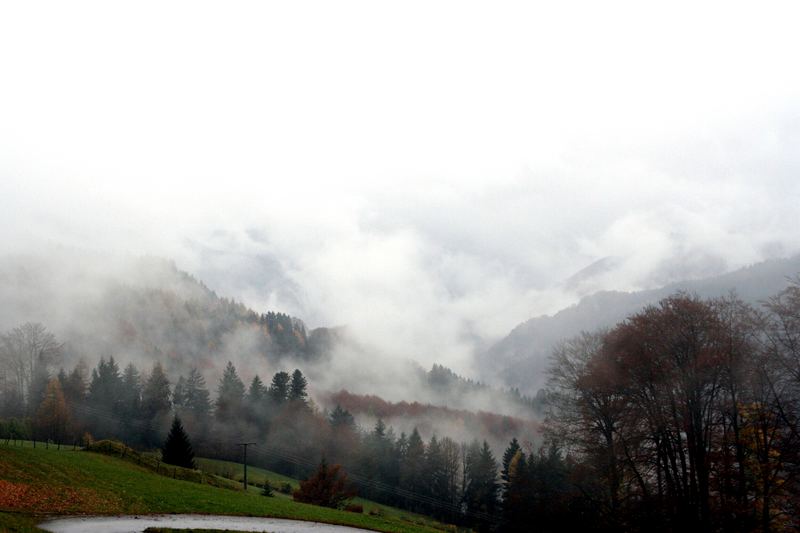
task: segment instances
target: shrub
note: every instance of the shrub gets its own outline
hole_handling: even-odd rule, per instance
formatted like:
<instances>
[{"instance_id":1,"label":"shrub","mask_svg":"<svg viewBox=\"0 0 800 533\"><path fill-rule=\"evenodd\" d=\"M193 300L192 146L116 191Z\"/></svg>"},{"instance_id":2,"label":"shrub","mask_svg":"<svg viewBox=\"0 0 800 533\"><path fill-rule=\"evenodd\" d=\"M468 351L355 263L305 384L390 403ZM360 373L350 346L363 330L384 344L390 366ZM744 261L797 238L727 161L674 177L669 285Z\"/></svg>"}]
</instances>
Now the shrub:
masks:
<instances>
[{"instance_id":1,"label":"shrub","mask_svg":"<svg viewBox=\"0 0 800 533\"><path fill-rule=\"evenodd\" d=\"M360 504L347 504L344 508L345 511L350 512L362 514L363 512L363 506Z\"/></svg>"},{"instance_id":2,"label":"shrub","mask_svg":"<svg viewBox=\"0 0 800 533\"><path fill-rule=\"evenodd\" d=\"M355 491L348 487L347 477L340 465L329 466L323 458L315 474L308 479L300 482L300 488L292 494L295 501L333 508L341 508L347 500L355 496Z\"/></svg>"}]
</instances>

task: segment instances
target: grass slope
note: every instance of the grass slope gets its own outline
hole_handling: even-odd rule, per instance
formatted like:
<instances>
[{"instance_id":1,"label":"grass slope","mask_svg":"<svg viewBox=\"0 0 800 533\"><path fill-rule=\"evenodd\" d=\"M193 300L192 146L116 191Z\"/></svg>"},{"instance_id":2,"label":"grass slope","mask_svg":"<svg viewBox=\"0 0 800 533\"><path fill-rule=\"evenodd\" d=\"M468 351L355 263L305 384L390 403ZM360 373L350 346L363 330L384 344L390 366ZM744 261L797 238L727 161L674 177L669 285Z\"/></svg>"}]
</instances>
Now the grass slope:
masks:
<instances>
[{"instance_id":1,"label":"grass slope","mask_svg":"<svg viewBox=\"0 0 800 533\"><path fill-rule=\"evenodd\" d=\"M439 522L427 516L414 513L361 498L354 498L351 503L362 505L365 512L378 515L408 523L424 525L434 529L440 529L444 526ZM248 490L260 494L264 481L268 479L273 489L274 497L291 499L291 495L281 493L278 489L284 484L288 484L293 489L299 488L299 481L295 479L271 471L256 467L248 466ZM197 458L198 467L205 472L215 474L229 480L233 480L239 483L243 481L243 466L239 463L213 459Z\"/></svg>"},{"instance_id":2,"label":"grass slope","mask_svg":"<svg viewBox=\"0 0 800 533\"><path fill-rule=\"evenodd\" d=\"M379 516L352 513L294 502L290 498L260 496L256 491L241 491L167 477L124 459L91 452L7 446L0 443L0 531L36 531L31 517L41 515L102 514L194 513L263 516L316 521L388 532L437 532L450 528L428 520L422 521L410 514L386 514Z\"/></svg>"}]
</instances>

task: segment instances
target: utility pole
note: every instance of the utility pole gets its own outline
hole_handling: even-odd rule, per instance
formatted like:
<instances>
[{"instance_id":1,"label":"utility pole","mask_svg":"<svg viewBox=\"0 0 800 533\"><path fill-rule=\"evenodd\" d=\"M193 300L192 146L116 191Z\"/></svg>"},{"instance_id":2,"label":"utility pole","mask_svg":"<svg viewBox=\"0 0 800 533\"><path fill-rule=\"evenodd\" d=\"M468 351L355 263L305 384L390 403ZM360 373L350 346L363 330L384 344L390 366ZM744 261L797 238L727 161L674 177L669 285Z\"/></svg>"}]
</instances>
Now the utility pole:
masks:
<instances>
[{"instance_id":1,"label":"utility pole","mask_svg":"<svg viewBox=\"0 0 800 533\"><path fill-rule=\"evenodd\" d=\"M257 444L254 442L247 442L243 443L237 443L238 446L242 446L244 450L243 456L244 470L244 477L243 482L245 493L247 490L247 446Z\"/></svg>"}]
</instances>

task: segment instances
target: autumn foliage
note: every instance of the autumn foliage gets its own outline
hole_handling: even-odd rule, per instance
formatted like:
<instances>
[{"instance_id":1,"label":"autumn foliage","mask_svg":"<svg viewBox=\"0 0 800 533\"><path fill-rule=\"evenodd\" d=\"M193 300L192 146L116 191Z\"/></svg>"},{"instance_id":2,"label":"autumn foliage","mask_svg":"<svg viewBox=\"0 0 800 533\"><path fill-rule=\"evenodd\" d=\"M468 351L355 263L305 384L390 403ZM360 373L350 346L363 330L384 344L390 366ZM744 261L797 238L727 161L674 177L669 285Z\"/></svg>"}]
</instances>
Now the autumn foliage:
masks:
<instances>
[{"instance_id":1,"label":"autumn foliage","mask_svg":"<svg viewBox=\"0 0 800 533\"><path fill-rule=\"evenodd\" d=\"M349 485L346 474L342 469L341 465L328 465L325 459L323 458L315 474L306 480L300 482L300 488L294 491L293 496L295 501L333 508L342 508L350 498L356 497L355 491Z\"/></svg>"}]
</instances>

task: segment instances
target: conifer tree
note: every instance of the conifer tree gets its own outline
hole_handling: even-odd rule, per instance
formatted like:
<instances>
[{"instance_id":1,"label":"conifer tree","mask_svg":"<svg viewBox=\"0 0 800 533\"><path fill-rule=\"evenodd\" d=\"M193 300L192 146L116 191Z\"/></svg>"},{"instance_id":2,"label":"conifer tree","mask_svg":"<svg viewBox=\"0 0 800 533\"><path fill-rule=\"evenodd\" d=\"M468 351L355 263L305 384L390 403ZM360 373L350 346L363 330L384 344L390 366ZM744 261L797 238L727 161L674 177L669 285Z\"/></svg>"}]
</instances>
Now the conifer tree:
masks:
<instances>
[{"instance_id":1,"label":"conifer tree","mask_svg":"<svg viewBox=\"0 0 800 533\"><path fill-rule=\"evenodd\" d=\"M206 387L205 379L196 368L192 368L189 373L186 379L183 393L185 406L195 417L200 418L205 417L211 411L211 405L209 392Z\"/></svg>"},{"instance_id":2,"label":"conifer tree","mask_svg":"<svg viewBox=\"0 0 800 533\"><path fill-rule=\"evenodd\" d=\"M245 393L245 388L243 383L239 377L233 364L229 361L225 369L218 388L218 395L216 405L216 418L223 421L228 421L232 419L238 418L241 412Z\"/></svg>"},{"instance_id":3,"label":"conifer tree","mask_svg":"<svg viewBox=\"0 0 800 533\"><path fill-rule=\"evenodd\" d=\"M329 414L329 421L333 429L355 429L355 423L353 415L348 411L344 409L338 404L337 404L334 410Z\"/></svg>"},{"instance_id":4,"label":"conifer tree","mask_svg":"<svg viewBox=\"0 0 800 533\"><path fill-rule=\"evenodd\" d=\"M142 391L142 409L145 417L151 419L171 408L171 394L169 381L160 363L156 362L150 375L146 381L145 385Z\"/></svg>"},{"instance_id":5,"label":"conifer tree","mask_svg":"<svg viewBox=\"0 0 800 533\"><path fill-rule=\"evenodd\" d=\"M189 439L179 419L176 415L173 420L172 426L167 438L162 448L162 459L165 463L192 469L196 468L194 457L194 453Z\"/></svg>"},{"instance_id":6,"label":"conifer tree","mask_svg":"<svg viewBox=\"0 0 800 533\"><path fill-rule=\"evenodd\" d=\"M282 371L276 373L273 377L269 390L269 394L270 398L275 405L281 405L286 402L289 396L289 385L290 377L288 373Z\"/></svg>"},{"instance_id":7,"label":"conifer tree","mask_svg":"<svg viewBox=\"0 0 800 533\"><path fill-rule=\"evenodd\" d=\"M300 370L296 369L292 375L289 391L289 401L299 403L306 404L307 400L307 381Z\"/></svg>"}]
</instances>

